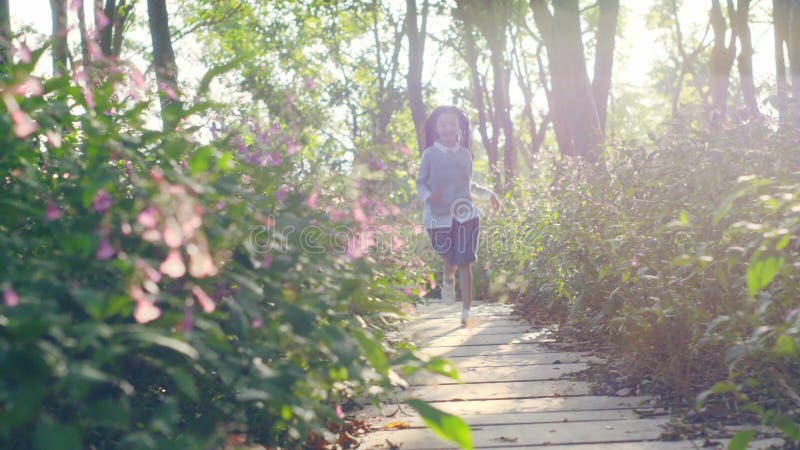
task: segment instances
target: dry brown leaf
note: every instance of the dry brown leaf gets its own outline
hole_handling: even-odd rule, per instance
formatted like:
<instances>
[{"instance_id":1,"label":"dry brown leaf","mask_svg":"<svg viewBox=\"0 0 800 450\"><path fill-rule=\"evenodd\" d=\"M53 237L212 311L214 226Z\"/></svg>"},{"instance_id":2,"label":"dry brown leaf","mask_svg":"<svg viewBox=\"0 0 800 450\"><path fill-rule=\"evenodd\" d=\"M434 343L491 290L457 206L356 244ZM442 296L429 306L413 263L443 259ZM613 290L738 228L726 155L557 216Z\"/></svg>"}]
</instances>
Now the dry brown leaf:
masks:
<instances>
[{"instance_id":1,"label":"dry brown leaf","mask_svg":"<svg viewBox=\"0 0 800 450\"><path fill-rule=\"evenodd\" d=\"M384 424L384 428L393 429L404 429L409 428L412 426L410 424L404 421L403 421L397 420L399 421L393 421L385 425Z\"/></svg>"}]
</instances>

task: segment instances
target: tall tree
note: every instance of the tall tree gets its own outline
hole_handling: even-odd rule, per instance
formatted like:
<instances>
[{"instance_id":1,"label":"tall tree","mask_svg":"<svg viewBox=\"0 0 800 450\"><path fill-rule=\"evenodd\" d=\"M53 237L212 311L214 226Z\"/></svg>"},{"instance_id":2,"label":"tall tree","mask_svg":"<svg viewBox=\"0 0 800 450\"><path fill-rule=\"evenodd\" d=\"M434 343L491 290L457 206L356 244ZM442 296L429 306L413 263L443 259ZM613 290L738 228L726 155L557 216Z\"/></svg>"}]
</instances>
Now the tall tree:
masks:
<instances>
[{"instance_id":1,"label":"tall tree","mask_svg":"<svg viewBox=\"0 0 800 450\"><path fill-rule=\"evenodd\" d=\"M605 134L607 117L608 99L611 87L612 72L614 57L615 41L619 12L619 0L598 0L599 12L599 23L595 53L594 75L592 85L592 90L601 128Z\"/></svg>"},{"instance_id":2,"label":"tall tree","mask_svg":"<svg viewBox=\"0 0 800 450\"><path fill-rule=\"evenodd\" d=\"M772 13L774 37L774 56L776 71L777 97L777 107L779 114L781 127L785 127L788 122L788 113L787 109L788 101L788 86L787 71L785 57L785 50L788 44L789 34L789 27L790 5L789 0L773 0L773 8Z\"/></svg>"},{"instance_id":3,"label":"tall tree","mask_svg":"<svg viewBox=\"0 0 800 450\"><path fill-rule=\"evenodd\" d=\"M9 0L0 0L0 67L4 66L10 63L10 45L12 34L11 35L10 14L10 9Z\"/></svg>"},{"instance_id":4,"label":"tall tree","mask_svg":"<svg viewBox=\"0 0 800 450\"><path fill-rule=\"evenodd\" d=\"M738 35L740 46L739 54L737 58L737 67L740 79L742 98L747 109L748 118L757 118L761 116L758 105L753 75L753 65L752 58L754 51L753 52L751 33L749 25L749 16L751 0L737 0L737 11L735 23L738 31Z\"/></svg>"},{"instance_id":5,"label":"tall tree","mask_svg":"<svg viewBox=\"0 0 800 450\"><path fill-rule=\"evenodd\" d=\"M489 96L485 84L485 79L479 68L479 58L480 54L477 42L476 29L476 12L472 11L473 3L468 0L456 0L456 6L453 12L455 18L462 24L463 30L462 36L464 40L462 56L469 67L473 103L478 113L478 130L482 140L483 147L487 154L491 179L496 190L500 191L502 186L500 172L498 166L498 151L499 131L492 112L491 102L487 101Z\"/></svg>"},{"instance_id":6,"label":"tall tree","mask_svg":"<svg viewBox=\"0 0 800 450\"><path fill-rule=\"evenodd\" d=\"M583 157L590 161L596 161L603 138L603 134L587 72L585 54L582 41L578 0L566 0L554 1L552 12L546 0L529 0L537 27L543 39L547 51L552 92L549 105L559 150L563 155Z\"/></svg>"},{"instance_id":7,"label":"tall tree","mask_svg":"<svg viewBox=\"0 0 800 450\"><path fill-rule=\"evenodd\" d=\"M166 5L166 0L148 0L148 21L152 40L154 65L160 100L163 126L165 130L174 127L177 119L171 112L170 104L178 103L177 94L177 69L174 51L172 45Z\"/></svg>"},{"instance_id":8,"label":"tall tree","mask_svg":"<svg viewBox=\"0 0 800 450\"><path fill-rule=\"evenodd\" d=\"M710 15L711 25L713 30L714 40L710 62L710 89L712 101L711 122L712 126L717 126L726 120L727 112L728 89L730 84L730 74L736 55L736 48L737 30L734 25L736 12L732 0L727 0L727 9L731 24L729 34L727 24L719 0L713 0ZM729 40L726 44L726 34Z\"/></svg>"},{"instance_id":9,"label":"tall tree","mask_svg":"<svg viewBox=\"0 0 800 450\"><path fill-rule=\"evenodd\" d=\"M509 2L487 2L488 8L488 25L483 31L489 47L493 78L493 91L494 109L498 124L503 133L504 139L503 164L504 170L504 187L506 191L511 188L516 171L517 164L517 154L513 132L514 126L511 116L510 93L510 69L505 57L506 37L509 22L508 12Z\"/></svg>"},{"instance_id":10,"label":"tall tree","mask_svg":"<svg viewBox=\"0 0 800 450\"><path fill-rule=\"evenodd\" d=\"M67 20L67 9L68 5L67 0L50 0L52 24L52 48L53 70L54 76L58 76L65 71L67 67L68 53L66 35L68 25Z\"/></svg>"},{"instance_id":11,"label":"tall tree","mask_svg":"<svg viewBox=\"0 0 800 450\"><path fill-rule=\"evenodd\" d=\"M546 81L546 76L541 57L543 49L543 44L523 20L514 27L514 31L511 37L511 57L516 78L523 96L524 104L522 111L523 118L527 124L528 136L530 140L527 151L522 147L520 151L529 169L533 168L534 157L539 151L544 139L550 116L542 116L542 123L538 125L533 111L535 89L532 77L531 70L528 65L528 60L536 58L538 65L538 79L541 87L548 98L550 94ZM534 58L525 52L518 43L523 39L522 33L523 29L533 39L538 41L537 46L533 53Z\"/></svg>"},{"instance_id":12,"label":"tall tree","mask_svg":"<svg viewBox=\"0 0 800 450\"><path fill-rule=\"evenodd\" d=\"M133 4L128 4L126 0L106 0L105 5L97 4L96 25L99 32L99 45L104 55L108 57L119 57L121 52L124 32Z\"/></svg>"},{"instance_id":13,"label":"tall tree","mask_svg":"<svg viewBox=\"0 0 800 450\"><path fill-rule=\"evenodd\" d=\"M422 86L423 57L424 53L429 5L428 0L424 0L422 11L421 23L418 27L418 16L416 0L407 0L406 23L406 31L408 42L408 48L409 64L407 76L407 97L414 124L420 151L424 149L425 144L424 127L426 116L426 109L423 97Z\"/></svg>"},{"instance_id":14,"label":"tall tree","mask_svg":"<svg viewBox=\"0 0 800 450\"><path fill-rule=\"evenodd\" d=\"M800 122L800 0L790 0L789 17L788 52L790 66L791 84L790 115L790 126L797 127Z\"/></svg>"}]
</instances>

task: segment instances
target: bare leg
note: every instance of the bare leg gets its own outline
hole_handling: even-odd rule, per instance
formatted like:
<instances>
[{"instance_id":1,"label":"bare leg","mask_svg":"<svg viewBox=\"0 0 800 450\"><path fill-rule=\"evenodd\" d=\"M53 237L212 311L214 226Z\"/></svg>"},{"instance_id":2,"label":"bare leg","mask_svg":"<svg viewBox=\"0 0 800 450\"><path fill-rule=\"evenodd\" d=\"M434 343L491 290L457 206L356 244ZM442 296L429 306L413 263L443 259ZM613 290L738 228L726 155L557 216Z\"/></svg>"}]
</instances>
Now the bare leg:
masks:
<instances>
[{"instance_id":1,"label":"bare leg","mask_svg":"<svg viewBox=\"0 0 800 450\"><path fill-rule=\"evenodd\" d=\"M467 265L458 266L459 274L459 286L461 291L463 306L463 308L468 310L471 306L472 300L472 273L470 264L465 264Z\"/></svg>"},{"instance_id":2,"label":"bare leg","mask_svg":"<svg viewBox=\"0 0 800 450\"><path fill-rule=\"evenodd\" d=\"M448 264L446 261L444 264L444 273L443 275L448 284L455 284L455 273L458 266Z\"/></svg>"}]
</instances>

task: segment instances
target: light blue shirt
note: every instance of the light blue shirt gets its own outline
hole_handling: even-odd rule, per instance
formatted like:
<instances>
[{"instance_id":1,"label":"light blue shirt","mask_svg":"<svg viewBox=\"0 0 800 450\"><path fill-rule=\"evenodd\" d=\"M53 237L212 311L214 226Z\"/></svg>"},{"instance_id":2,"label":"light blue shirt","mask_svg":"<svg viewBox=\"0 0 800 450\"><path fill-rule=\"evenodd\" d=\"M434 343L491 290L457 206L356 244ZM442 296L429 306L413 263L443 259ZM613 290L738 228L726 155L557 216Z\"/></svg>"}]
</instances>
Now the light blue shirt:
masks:
<instances>
[{"instance_id":1,"label":"light blue shirt","mask_svg":"<svg viewBox=\"0 0 800 450\"><path fill-rule=\"evenodd\" d=\"M449 228L454 218L458 223L463 223L483 215L481 210L472 201L471 194L484 198L489 198L493 195L491 191L471 182L472 167L471 154L467 153L469 164L468 171L465 177L465 186L448 187L451 194L442 200L446 203L446 212L439 204L437 208L432 208L429 198L432 193L431 187L432 179L436 181L437 175L437 162L431 162L441 160L444 155L449 161L452 157L452 164L458 164L458 158L462 155L454 153L459 151L468 152L458 145L449 148L437 141L423 153L416 184L419 197L424 204L423 215L423 226L428 229L437 228ZM440 152L440 155L431 155L431 152ZM457 183L461 183L461 178L457 177ZM439 166L438 171L445 170Z\"/></svg>"}]
</instances>

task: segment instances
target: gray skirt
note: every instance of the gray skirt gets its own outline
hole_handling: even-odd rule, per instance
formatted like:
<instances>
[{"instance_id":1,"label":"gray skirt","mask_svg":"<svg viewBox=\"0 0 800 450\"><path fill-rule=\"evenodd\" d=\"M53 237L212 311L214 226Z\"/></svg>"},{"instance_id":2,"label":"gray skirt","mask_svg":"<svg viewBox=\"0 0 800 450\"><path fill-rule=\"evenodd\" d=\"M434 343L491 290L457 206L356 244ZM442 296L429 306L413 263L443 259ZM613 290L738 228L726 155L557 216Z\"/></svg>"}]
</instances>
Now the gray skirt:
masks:
<instances>
[{"instance_id":1,"label":"gray skirt","mask_svg":"<svg viewBox=\"0 0 800 450\"><path fill-rule=\"evenodd\" d=\"M471 264L477 260L476 254L480 227L480 220L478 216L463 223L461 223L454 219L450 227L432 228L427 230L430 236L432 248L438 254L443 257L446 262L451 265L461 266Z\"/></svg>"}]
</instances>

